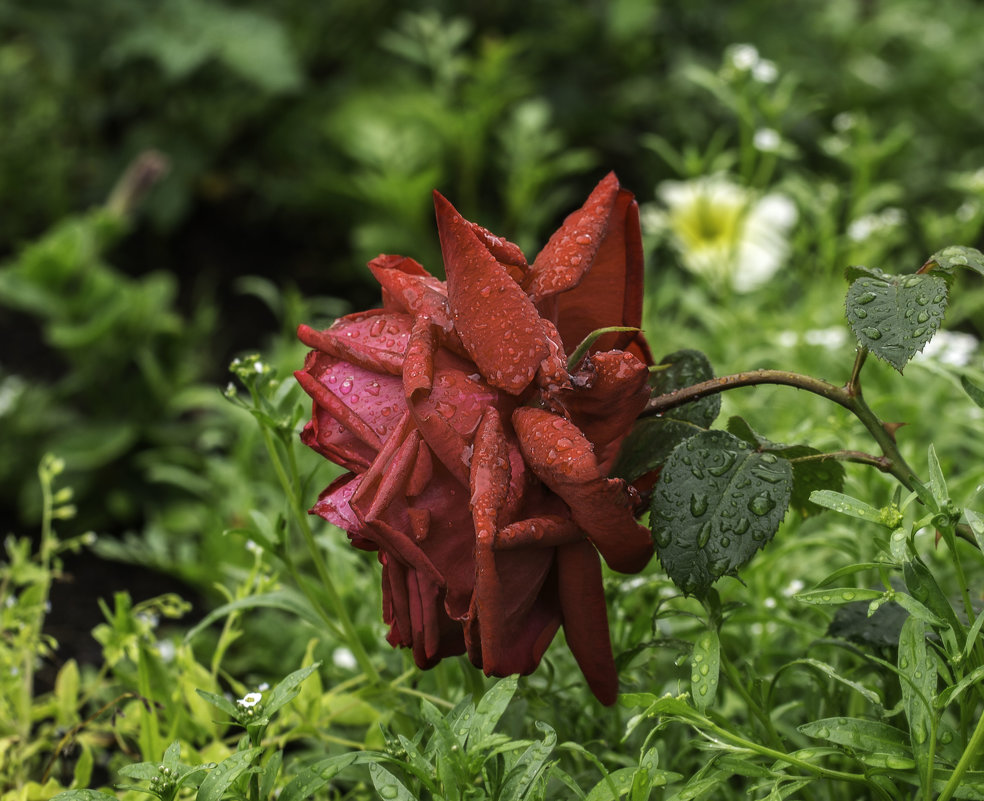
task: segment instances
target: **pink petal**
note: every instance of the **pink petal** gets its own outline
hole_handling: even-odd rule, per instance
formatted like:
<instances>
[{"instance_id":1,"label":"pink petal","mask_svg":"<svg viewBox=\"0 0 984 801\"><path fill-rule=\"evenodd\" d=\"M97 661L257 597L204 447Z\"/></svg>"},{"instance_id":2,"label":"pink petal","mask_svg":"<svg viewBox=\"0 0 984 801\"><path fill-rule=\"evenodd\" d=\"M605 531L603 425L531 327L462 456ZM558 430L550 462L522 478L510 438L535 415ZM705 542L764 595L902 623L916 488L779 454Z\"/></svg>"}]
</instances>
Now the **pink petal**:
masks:
<instances>
[{"instance_id":1,"label":"pink petal","mask_svg":"<svg viewBox=\"0 0 984 801\"><path fill-rule=\"evenodd\" d=\"M319 331L302 324L298 329L298 338L309 346L372 371L400 375L410 330L410 318L403 314L375 310L370 312L350 315L340 318L327 330Z\"/></svg>"},{"instance_id":2,"label":"pink petal","mask_svg":"<svg viewBox=\"0 0 984 801\"><path fill-rule=\"evenodd\" d=\"M441 195L435 193L436 214L447 276L448 294L456 329L466 350L490 385L515 395L524 391L530 384L541 362L548 354L538 312L526 294L482 242L471 227Z\"/></svg>"}]
</instances>

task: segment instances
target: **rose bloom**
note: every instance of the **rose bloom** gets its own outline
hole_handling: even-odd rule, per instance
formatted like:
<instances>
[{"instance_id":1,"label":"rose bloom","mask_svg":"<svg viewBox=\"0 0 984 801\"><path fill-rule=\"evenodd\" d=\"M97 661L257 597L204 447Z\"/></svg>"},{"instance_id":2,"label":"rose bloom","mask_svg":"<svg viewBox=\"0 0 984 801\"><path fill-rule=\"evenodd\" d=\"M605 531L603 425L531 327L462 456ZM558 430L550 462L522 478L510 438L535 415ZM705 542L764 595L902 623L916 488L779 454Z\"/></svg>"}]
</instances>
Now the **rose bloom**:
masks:
<instances>
[{"instance_id":1,"label":"rose bloom","mask_svg":"<svg viewBox=\"0 0 984 801\"><path fill-rule=\"evenodd\" d=\"M355 547L377 551L383 574L383 614L390 644L411 647L416 664L427 669L444 657L464 653L489 676L532 672L561 624L570 648L595 695L606 705L615 702L618 682L610 642L599 554L614 571L639 572L653 555L650 534L634 520L639 495L621 479L607 478L621 443L648 400L649 348L639 331L605 333L569 372L568 356L592 330L614 326L638 327L641 321L643 268L637 204L609 173L530 264L517 246L462 218L446 199L435 192L436 215L447 281L439 281L411 258L383 254L368 264L382 288L382 308L343 316L323 332L301 325L298 337L313 349L296 378L313 400L313 415L300 436L306 444L349 471L324 490L312 511L345 530Z\"/></svg>"}]
</instances>

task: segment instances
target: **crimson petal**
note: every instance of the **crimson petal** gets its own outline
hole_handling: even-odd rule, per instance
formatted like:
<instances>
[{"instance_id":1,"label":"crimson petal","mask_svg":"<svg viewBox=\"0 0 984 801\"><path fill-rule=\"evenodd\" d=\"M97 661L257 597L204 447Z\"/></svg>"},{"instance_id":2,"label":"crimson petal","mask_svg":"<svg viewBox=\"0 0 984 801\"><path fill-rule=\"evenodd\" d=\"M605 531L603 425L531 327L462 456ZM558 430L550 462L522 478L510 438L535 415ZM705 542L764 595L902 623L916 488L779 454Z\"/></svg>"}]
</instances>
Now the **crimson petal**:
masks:
<instances>
[{"instance_id":1,"label":"crimson petal","mask_svg":"<svg viewBox=\"0 0 984 801\"><path fill-rule=\"evenodd\" d=\"M448 295L456 329L467 352L489 384L517 396L529 386L548 350L537 309L526 294L478 237L470 224L464 220L447 200L435 192L435 205L442 250L447 276Z\"/></svg>"},{"instance_id":2,"label":"crimson petal","mask_svg":"<svg viewBox=\"0 0 984 801\"><path fill-rule=\"evenodd\" d=\"M612 569L626 573L637 572L645 567L652 555L653 548L648 530L636 523L633 513L633 502L625 482L619 479L606 479L601 475L591 444L574 424L560 416L539 408L519 407L513 412L512 421L527 463L534 473L567 504L576 523L581 527Z\"/></svg>"}]
</instances>

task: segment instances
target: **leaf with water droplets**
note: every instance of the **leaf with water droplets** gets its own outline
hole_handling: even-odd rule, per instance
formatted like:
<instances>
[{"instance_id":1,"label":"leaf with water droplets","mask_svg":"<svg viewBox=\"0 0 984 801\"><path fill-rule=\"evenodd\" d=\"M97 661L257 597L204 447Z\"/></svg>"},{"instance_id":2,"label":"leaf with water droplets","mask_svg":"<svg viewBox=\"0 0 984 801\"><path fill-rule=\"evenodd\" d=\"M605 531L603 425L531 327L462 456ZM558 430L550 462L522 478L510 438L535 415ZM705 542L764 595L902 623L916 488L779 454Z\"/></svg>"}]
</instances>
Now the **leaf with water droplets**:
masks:
<instances>
[{"instance_id":1,"label":"leaf with water droplets","mask_svg":"<svg viewBox=\"0 0 984 801\"><path fill-rule=\"evenodd\" d=\"M702 713L713 700L716 694L718 685L720 668L720 646L717 631L712 628L708 628L699 635L693 646L691 657L691 695L695 707Z\"/></svg>"},{"instance_id":2,"label":"leaf with water droplets","mask_svg":"<svg viewBox=\"0 0 984 801\"><path fill-rule=\"evenodd\" d=\"M653 493L650 522L659 558L670 577L685 593L703 596L717 578L738 572L774 535L786 512L792 488L792 469L789 462L772 454L756 452L745 442L724 431L716 430L698 433L678 445L667 459Z\"/></svg>"},{"instance_id":3,"label":"leaf with water droplets","mask_svg":"<svg viewBox=\"0 0 984 801\"><path fill-rule=\"evenodd\" d=\"M893 726L872 720L848 717L829 717L798 726L798 731L807 736L825 740L849 748L857 754L865 764L876 767L887 767L897 770L915 768L912 752L908 745L905 732Z\"/></svg>"},{"instance_id":4,"label":"leaf with water droplets","mask_svg":"<svg viewBox=\"0 0 984 801\"><path fill-rule=\"evenodd\" d=\"M937 675L936 664L929 650L927 642L927 624L917 617L909 617L902 626L898 651L898 668L903 709L909 725L910 741L916 760L921 784L924 788L931 780L931 748L930 736L933 732L934 704L937 685Z\"/></svg>"},{"instance_id":5,"label":"leaf with water droplets","mask_svg":"<svg viewBox=\"0 0 984 801\"><path fill-rule=\"evenodd\" d=\"M926 262L931 264L930 273L939 275L948 280L952 277L956 270L961 268L969 269L984 275L984 253L975 248L962 246L948 246L934 253Z\"/></svg>"},{"instance_id":6,"label":"leaf with water droplets","mask_svg":"<svg viewBox=\"0 0 984 801\"><path fill-rule=\"evenodd\" d=\"M612 474L630 482L660 467L672 451L680 442L702 429L707 429L719 415L721 404L720 395L715 394L670 410L657 417L644 417L639 419L630 435L624 441ZM713 378L713 368L705 355L699 351L686 349L665 356L658 365L663 368L655 372L651 381L653 397L658 396Z\"/></svg>"},{"instance_id":7,"label":"leaf with water droplets","mask_svg":"<svg viewBox=\"0 0 984 801\"><path fill-rule=\"evenodd\" d=\"M937 275L926 274L892 275L856 267L858 271L847 292L846 309L848 321L860 344L901 372L912 357L924 348L939 328L947 305L947 285L945 280Z\"/></svg>"},{"instance_id":8,"label":"leaf with water droplets","mask_svg":"<svg viewBox=\"0 0 984 801\"><path fill-rule=\"evenodd\" d=\"M742 417L734 416L729 418L727 427L729 432L747 442L759 452L768 453L790 460L793 470L793 487L789 506L805 517L819 513L823 509L810 500L810 493L816 490L825 490L839 492L843 487L845 471L841 463L832 459L823 459L821 451L806 445L790 445L773 442L760 435Z\"/></svg>"}]
</instances>

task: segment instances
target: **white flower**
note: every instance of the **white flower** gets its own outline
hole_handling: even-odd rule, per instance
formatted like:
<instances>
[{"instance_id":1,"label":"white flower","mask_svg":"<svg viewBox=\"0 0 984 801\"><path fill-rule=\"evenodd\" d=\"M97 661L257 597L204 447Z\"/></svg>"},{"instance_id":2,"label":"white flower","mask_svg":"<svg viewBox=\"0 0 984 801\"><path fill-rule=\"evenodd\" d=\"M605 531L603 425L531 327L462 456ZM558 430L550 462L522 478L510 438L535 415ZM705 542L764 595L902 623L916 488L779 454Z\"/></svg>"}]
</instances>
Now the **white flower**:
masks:
<instances>
[{"instance_id":1,"label":"white flower","mask_svg":"<svg viewBox=\"0 0 984 801\"><path fill-rule=\"evenodd\" d=\"M852 241L860 242L869 238L872 234L885 229L899 226L905 221L905 214L903 210L893 207L888 207L879 212L865 215L854 220L848 225L847 235Z\"/></svg>"},{"instance_id":2,"label":"white flower","mask_svg":"<svg viewBox=\"0 0 984 801\"><path fill-rule=\"evenodd\" d=\"M753 138L753 144L755 148L763 152L775 152L780 149L782 142L781 136L775 129L769 128L763 128L755 131Z\"/></svg>"},{"instance_id":3,"label":"white flower","mask_svg":"<svg viewBox=\"0 0 984 801\"><path fill-rule=\"evenodd\" d=\"M332 659L334 664L341 669L350 670L357 667L357 662L352 651L346 647L336 647L332 653Z\"/></svg>"},{"instance_id":4,"label":"white flower","mask_svg":"<svg viewBox=\"0 0 984 801\"><path fill-rule=\"evenodd\" d=\"M812 329L805 332L803 338L807 344L834 349L841 347L847 342L847 330L843 327L833 327L822 329Z\"/></svg>"},{"instance_id":5,"label":"white flower","mask_svg":"<svg viewBox=\"0 0 984 801\"><path fill-rule=\"evenodd\" d=\"M727 49L727 57L733 67L740 71L748 71L754 69L759 62L759 54L757 49L754 45L743 43L733 45Z\"/></svg>"},{"instance_id":6,"label":"white flower","mask_svg":"<svg viewBox=\"0 0 984 801\"><path fill-rule=\"evenodd\" d=\"M765 59L761 59L752 67L751 72L754 79L761 83L772 83L778 78L778 69L773 61Z\"/></svg>"},{"instance_id":7,"label":"white flower","mask_svg":"<svg viewBox=\"0 0 984 801\"><path fill-rule=\"evenodd\" d=\"M245 708L251 708L257 706L262 699L262 694L259 692L247 693L243 698L237 700L238 705Z\"/></svg>"},{"instance_id":8,"label":"white flower","mask_svg":"<svg viewBox=\"0 0 984 801\"><path fill-rule=\"evenodd\" d=\"M656 191L666 207L666 227L685 267L714 284L727 285L740 292L748 291L765 283L776 272L788 253L788 233L797 218L796 205L787 197L777 193L761 197L721 176L708 176L685 182L663 182Z\"/></svg>"}]
</instances>

